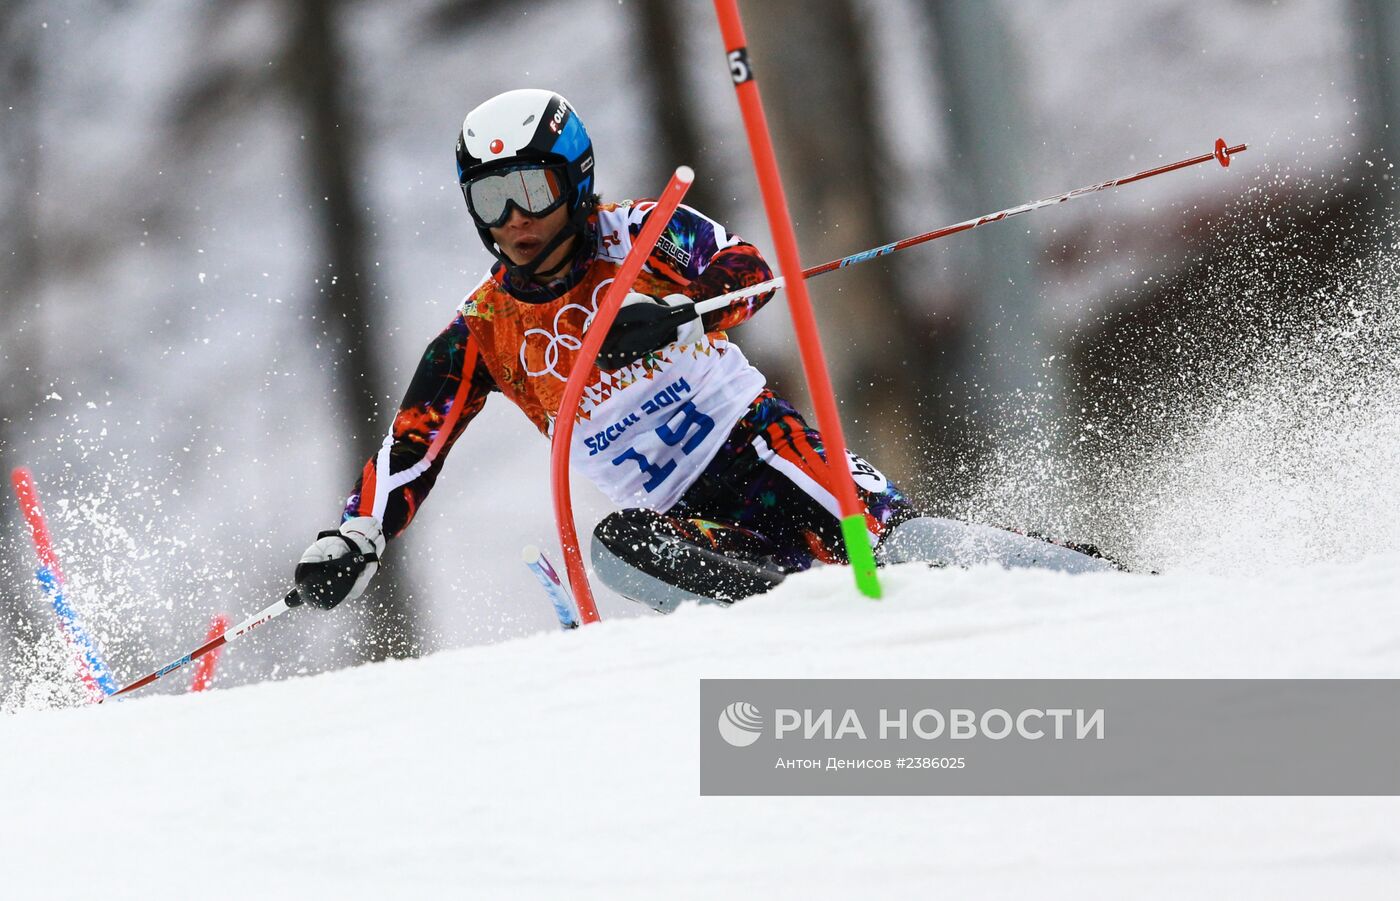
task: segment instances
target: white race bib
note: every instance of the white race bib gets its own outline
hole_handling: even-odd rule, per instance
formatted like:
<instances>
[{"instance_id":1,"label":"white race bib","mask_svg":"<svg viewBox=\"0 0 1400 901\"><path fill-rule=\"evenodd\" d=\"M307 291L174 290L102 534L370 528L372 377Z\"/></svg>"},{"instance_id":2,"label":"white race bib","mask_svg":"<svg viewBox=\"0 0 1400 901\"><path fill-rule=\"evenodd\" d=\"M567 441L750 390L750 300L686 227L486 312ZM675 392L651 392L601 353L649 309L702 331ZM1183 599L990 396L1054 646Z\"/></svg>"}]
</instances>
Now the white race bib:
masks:
<instances>
[{"instance_id":1,"label":"white race bib","mask_svg":"<svg viewBox=\"0 0 1400 901\"><path fill-rule=\"evenodd\" d=\"M590 419L577 423L573 436L570 461L619 507L640 507L661 511L670 508L700 475L767 382L762 374L749 363L737 346L705 338L695 344L671 345L661 352L662 366L608 397L590 411Z\"/></svg>"}]
</instances>

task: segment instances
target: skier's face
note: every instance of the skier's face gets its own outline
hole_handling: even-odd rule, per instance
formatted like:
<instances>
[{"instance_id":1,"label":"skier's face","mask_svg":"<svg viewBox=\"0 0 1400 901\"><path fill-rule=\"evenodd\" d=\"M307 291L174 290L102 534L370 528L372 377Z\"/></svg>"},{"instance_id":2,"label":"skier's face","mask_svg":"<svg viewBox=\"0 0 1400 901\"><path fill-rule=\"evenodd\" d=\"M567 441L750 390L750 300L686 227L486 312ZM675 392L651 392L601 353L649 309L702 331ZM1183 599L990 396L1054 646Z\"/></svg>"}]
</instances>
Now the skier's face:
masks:
<instances>
[{"instance_id":1,"label":"skier's face","mask_svg":"<svg viewBox=\"0 0 1400 901\"><path fill-rule=\"evenodd\" d=\"M565 226L569 213L565 204L541 217L533 217L523 213L517 208L513 208L509 217L502 225L489 230L494 241L505 255L516 265L524 265L531 262L545 246ZM562 262L572 251L576 237L556 248L534 269L538 272L550 272Z\"/></svg>"}]
</instances>

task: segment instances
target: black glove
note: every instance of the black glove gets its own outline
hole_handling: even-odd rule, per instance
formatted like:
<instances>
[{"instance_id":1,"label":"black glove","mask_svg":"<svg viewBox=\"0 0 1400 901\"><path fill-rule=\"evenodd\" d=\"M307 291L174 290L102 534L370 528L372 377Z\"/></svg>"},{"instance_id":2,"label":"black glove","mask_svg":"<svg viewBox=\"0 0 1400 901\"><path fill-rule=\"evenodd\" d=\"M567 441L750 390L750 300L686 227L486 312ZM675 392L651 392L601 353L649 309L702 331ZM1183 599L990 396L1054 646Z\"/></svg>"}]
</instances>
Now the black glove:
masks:
<instances>
[{"instance_id":1,"label":"black glove","mask_svg":"<svg viewBox=\"0 0 1400 901\"><path fill-rule=\"evenodd\" d=\"M692 343L701 339L704 333L694 302L684 295L675 294L659 299L633 292L628 294L601 346L596 362L600 368L612 370L626 366L673 343Z\"/></svg>"},{"instance_id":2,"label":"black glove","mask_svg":"<svg viewBox=\"0 0 1400 901\"><path fill-rule=\"evenodd\" d=\"M321 532L314 543L304 552L295 570L298 595L305 603L324 609L331 609L344 600L356 598L362 594L379 566L379 558L386 544L379 521L370 515L349 519L337 529Z\"/></svg>"}]
</instances>

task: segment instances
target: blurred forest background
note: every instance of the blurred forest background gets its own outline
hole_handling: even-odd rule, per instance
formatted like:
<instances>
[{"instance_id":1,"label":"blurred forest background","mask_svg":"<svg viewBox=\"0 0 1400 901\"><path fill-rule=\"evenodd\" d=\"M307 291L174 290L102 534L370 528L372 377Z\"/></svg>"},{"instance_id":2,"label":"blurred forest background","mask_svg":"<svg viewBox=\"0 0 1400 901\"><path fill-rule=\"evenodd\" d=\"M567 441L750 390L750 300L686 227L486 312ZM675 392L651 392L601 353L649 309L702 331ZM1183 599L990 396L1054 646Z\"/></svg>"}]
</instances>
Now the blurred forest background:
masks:
<instances>
[{"instance_id":1,"label":"blurred forest background","mask_svg":"<svg viewBox=\"0 0 1400 901\"><path fill-rule=\"evenodd\" d=\"M0 22L0 464L34 469L74 596L125 682L194 645L215 611L241 618L281 595L301 548L336 519L361 464L378 444L421 351L488 266L455 184L452 148L464 112L500 90L549 87L573 101L593 136L604 199L650 196L680 162L700 174L688 201L772 252L712 8L702 0L407 0L5 1ZM1172 556L1144 539L1141 511L1169 481L1149 464L1216 387L1278 349L1278 337L1316 334L1340 308L1318 300L1349 262L1365 261L1393 240L1384 226L1400 109L1400 11L1382 0L1160 0L1135 5L1078 0L767 0L743 4L751 55L775 136L805 262L808 266L931 228L1212 149L1216 137L1251 145L1227 172L1211 163L824 276L811 284L851 442L933 511L1096 541L1138 563ZM545 443L508 403L495 399L458 444L424 513L392 553L371 596L330 614L298 614L229 657L225 685L476 643L551 628L552 612L516 556L525 542L553 547ZM32 577L32 553L10 496L0 503L0 670L10 703L38 703L42 673L65 660ZM804 397L782 296L733 336L781 391ZM600 497L578 484L581 532L606 511ZM634 604L605 595L603 617L640 615Z\"/></svg>"}]
</instances>

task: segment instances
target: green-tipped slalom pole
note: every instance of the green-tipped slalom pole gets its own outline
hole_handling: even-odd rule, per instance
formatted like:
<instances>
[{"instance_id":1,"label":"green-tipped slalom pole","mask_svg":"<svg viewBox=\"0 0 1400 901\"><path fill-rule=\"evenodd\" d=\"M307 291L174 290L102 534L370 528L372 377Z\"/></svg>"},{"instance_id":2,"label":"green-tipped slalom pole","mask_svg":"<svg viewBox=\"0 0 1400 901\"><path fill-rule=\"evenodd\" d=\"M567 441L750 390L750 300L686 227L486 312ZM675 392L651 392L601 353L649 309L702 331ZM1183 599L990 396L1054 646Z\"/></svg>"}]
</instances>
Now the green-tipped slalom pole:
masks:
<instances>
[{"instance_id":1,"label":"green-tipped slalom pole","mask_svg":"<svg viewBox=\"0 0 1400 901\"><path fill-rule=\"evenodd\" d=\"M745 127L766 214L772 232L780 269L789 291L789 306L805 375L826 449L828 482L839 504L846 551L860 591L873 599L881 596L873 552L864 525L865 509L856 492L853 477L845 466L846 446L837 407L814 316L805 286L797 243L757 85L754 80L736 0L715 0L717 15Z\"/></svg>"},{"instance_id":2,"label":"green-tipped slalom pole","mask_svg":"<svg viewBox=\"0 0 1400 901\"><path fill-rule=\"evenodd\" d=\"M876 566L869 538L866 516L864 512L842 517L840 521L843 538L851 559L857 585L860 591L870 598L879 599L882 595L882 589L876 575ZM864 548L860 565L855 562L857 555L852 552L852 548Z\"/></svg>"}]
</instances>

